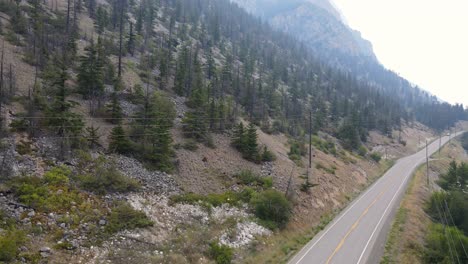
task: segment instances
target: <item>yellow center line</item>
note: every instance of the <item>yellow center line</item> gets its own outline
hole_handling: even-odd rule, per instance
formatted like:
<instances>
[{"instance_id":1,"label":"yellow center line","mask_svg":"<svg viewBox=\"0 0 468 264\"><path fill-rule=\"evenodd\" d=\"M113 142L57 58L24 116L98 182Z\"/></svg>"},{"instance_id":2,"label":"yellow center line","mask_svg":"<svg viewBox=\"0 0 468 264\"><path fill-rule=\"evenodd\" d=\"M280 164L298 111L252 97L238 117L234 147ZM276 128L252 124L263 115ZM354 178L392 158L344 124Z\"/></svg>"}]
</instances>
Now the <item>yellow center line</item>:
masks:
<instances>
[{"instance_id":1,"label":"yellow center line","mask_svg":"<svg viewBox=\"0 0 468 264\"><path fill-rule=\"evenodd\" d=\"M378 196L364 211L358 219L352 226L345 235L340 242L328 259L326 263L329 264L332 259L337 253L340 250L347 238L358 225L359 223L362 219L368 212L371 207L381 198L388 189L386 189L381 192L380 192Z\"/></svg>"}]
</instances>

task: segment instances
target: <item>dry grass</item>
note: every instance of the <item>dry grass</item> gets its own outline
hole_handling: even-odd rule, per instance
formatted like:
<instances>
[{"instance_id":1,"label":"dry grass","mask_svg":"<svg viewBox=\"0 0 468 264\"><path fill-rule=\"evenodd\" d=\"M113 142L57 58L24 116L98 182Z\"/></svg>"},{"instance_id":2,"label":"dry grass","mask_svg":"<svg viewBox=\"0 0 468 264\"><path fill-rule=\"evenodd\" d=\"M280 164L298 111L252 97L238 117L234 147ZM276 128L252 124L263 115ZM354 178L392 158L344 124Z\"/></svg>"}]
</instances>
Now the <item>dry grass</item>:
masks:
<instances>
[{"instance_id":1,"label":"dry grass","mask_svg":"<svg viewBox=\"0 0 468 264\"><path fill-rule=\"evenodd\" d=\"M33 87L34 83L34 74L35 70L33 66L30 65L23 61L24 52L22 47L12 45L12 44L4 39L4 36L0 36L0 41L4 47L4 64L7 71L11 65L15 76L16 86L17 91L16 92L17 95L28 95L29 91Z\"/></svg>"}]
</instances>

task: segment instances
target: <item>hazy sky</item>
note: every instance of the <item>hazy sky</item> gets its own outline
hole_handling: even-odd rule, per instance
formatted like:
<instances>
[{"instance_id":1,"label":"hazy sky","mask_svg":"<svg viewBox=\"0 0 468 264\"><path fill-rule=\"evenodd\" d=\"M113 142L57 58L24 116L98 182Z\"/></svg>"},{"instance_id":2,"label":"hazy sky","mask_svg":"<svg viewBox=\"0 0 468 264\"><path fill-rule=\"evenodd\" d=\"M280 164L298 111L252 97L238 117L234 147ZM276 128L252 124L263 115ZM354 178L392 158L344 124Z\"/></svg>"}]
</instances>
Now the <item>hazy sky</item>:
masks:
<instances>
[{"instance_id":1,"label":"hazy sky","mask_svg":"<svg viewBox=\"0 0 468 264\"><path fill-rule=\"evenodd\" d=\"M360 31L366 39L371 41L378 59L388 68L393 70L410 81L431 92L443 100L453 103L462 103L468 107L468 0L446 0L442 1L428 0L333 0L344 15L351 27Z\"/></svg>"}]
</instances>

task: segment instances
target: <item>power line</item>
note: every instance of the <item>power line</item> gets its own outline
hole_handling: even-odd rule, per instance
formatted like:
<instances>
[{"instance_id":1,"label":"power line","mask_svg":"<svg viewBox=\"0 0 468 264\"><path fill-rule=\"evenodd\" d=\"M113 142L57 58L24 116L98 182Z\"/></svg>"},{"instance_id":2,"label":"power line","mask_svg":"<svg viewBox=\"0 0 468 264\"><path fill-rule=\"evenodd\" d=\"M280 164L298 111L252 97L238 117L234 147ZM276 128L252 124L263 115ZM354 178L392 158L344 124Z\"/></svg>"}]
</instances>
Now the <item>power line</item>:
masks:
<instances>
[{"instance_id":1,"label":"power line","mask_svg":"<svg viewBox=\"0 0 468 264\"><path fill-rule=\"evenodd\" d=\"M468 259L468 255L463 242L462 240L459 232L455 232L457 235L457 237L462 247L466 258ZM450 217L452 224L452 225L456 227L453 217L449 208L446 200L444 199L445 206L448 213ZM456 231L460 231L457 227Z\"/></svg>"}]
</instances>

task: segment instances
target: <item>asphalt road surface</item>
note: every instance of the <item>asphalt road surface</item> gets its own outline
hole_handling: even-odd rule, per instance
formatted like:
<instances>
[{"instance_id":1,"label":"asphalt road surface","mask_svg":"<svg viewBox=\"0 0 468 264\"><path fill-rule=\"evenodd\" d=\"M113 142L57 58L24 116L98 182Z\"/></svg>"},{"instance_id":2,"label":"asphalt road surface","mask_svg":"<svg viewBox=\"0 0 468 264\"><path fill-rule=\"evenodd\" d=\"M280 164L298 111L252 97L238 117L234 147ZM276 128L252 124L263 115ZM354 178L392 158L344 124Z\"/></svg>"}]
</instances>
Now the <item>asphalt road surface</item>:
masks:
<instances>
[{"instance_id":1,"label":"asphalt road surface","mask_svg":"<svg viewBox=\"0 0 468 264\"><path fill-rule=\"evenodd\" d=\"M381 256L383 255L385 242L393 219L413 173L422 164L426 162L426 148L417 153L407 157L399 159L394 166L355 200L322 231L315 236L294 258L290 260L289 264L321 264L325 263L348 264L380 263ZM428 150L429 157L439 149L439 138L429 145ZM449 136L444 136L441 141L442 145L449 141ZM458 135L464 132L459 132Z\"/></svg>"}]
</instances>

